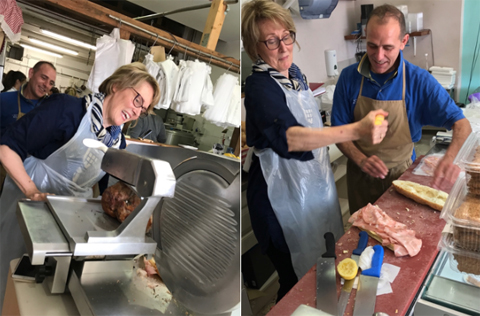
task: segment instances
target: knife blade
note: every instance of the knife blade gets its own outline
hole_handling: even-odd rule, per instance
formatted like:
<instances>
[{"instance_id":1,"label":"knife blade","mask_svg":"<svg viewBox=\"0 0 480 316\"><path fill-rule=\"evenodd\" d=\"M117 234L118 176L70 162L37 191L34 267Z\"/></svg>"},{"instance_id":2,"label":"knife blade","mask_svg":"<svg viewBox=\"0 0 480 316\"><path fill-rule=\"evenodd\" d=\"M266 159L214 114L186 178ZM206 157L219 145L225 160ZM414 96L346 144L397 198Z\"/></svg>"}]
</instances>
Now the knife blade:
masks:
<instances>
[{"instance_id":1,"label":"knife blade","mask_svg":"<svg viewBox=\"0 0 480 316\"><path fill-rule=\"evenodd\" d=\"M343 316L346 308L355 279L350 280L345 280L341 290L340 297L338 301L338 316ZM368 240L368 233L362 230L359 234L360 238L357 247L353 252L351 258L356 262L358 267L358 261L361 254L366 247Z\"/></svg>"},{"instance_id":2,"label":"knife blade","mask_svg":"<svg viewBox=\"0 0 480 316\"><path fill-rule=\"evenodd\" d=\"M326 251L322 256L317 259L317 270L316 289L317 301L316 308L331 315L337 315L337 301L336 272L335 261L336 257L335 252L335 241L334 236L331 232L327 232L324 236L326 245Z\"/></svg>"},{"instance_id":3,"label":"knife blade","mask_svg":"<svg viewBox=\"0 0 480 316\"><path fill-rule=\"evenodd\" d=\"M353 316L358 316L373 315L375 309L376 297L377 290L381 267L383 262L384 252L384 248L380 245L375 245L373 248L375 252L372 259L372 267L362 272L360 276L360 282L355 301L355 304Z\"/></svg>"}]
</instances>

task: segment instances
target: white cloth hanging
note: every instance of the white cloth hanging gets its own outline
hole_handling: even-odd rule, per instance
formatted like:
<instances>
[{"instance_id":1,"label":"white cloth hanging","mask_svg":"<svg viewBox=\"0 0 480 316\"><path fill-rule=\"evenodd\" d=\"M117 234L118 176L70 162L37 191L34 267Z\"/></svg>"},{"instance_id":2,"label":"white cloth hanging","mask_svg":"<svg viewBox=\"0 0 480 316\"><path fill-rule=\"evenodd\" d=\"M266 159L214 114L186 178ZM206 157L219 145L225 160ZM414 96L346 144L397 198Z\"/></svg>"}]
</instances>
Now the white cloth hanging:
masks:
<instances>
[{"instance_id":1,"label":"white cloth hanging","mask_svg":"<svg viewBox=\"0 0 480 316\"><path fill-rule=\"evenodd\" d=\"M159 72L156 78L161 88L161 97L158 104L154 108L161 109L168 109L170 106L178 83L179 71L179 67L175 63L172 56L170 54L166 59L166 60L158 63L159 68Z\"/></svg>"},{"instance_id":2,"label":"white cloth hanging","mask_svg":"<svg viewBox=\"0 0 480 316\"><path fill-rule=\"evenodd\" d=\"M234 88L232 94L229 110L228 109L227 114L226 121L225 122L227 126L239 127L241 119L241 86L237 84Z\"/></svg>"},{"instance_id":3,"label":"white cloth hanging","mask_svg":"<svg viewBox=\"0 0 480 316\"><path fill-rule=\"evenodd\" d=\"M96 45L97 49L95 55L95 60L86 86L93 92L98 93L98 88L103 81L111 75L121 66L131 63L135 47L133 43L128 40L124 40L120 38L120 28L115 28L110 35L104 35L96 40Z\"/></svg>"},{"instance_id":4,"label":"white cloth hanging","mask_svg":"<svg viewBox=\"0 0 480 316\"><path fill-rule=\"evenodd\" d=\"M146 66L147 70L152 77L156 78L158 74L160 67L157 63L153 61L153 57L154 57L152 54L148 53L145 57L143 63Z\"/></svg>"},{"instance_id":5,"label":"white cloth hanging","mask_svg":"<svg viewBox=\"0 0 480 316\"><path fill-rule=\"evenodd\" d=\"M202 98L202 93L206 82L207 70L207 65L203 62L197 60L193 61L188 61L184 62L180 61L180 71L179 80L173 101L172 109L179 113L193 115L201 114Z\"/></svg>"},{"instance_id":6,"label":"white cloth hanging","mask_svg":"<svg viewBox=\"0 0 480 316\"><path fill-rule=\"evenodd\" d=\"M204 87L202 92L202 96L201 100L203 105L205 109L207 109L213 106L214 106L213 87L213 86L210 75L211 73L211 67L207 65L207 73L205 77L205 82Z\"/></svg>"},{"instance_id":7,"label":"white cloth hanging","mask_svg":"<svg viewBox=\"0 0 480 316\"><path fill-rule=\"evenodd\" d=\"M206 110L204 114L204 118L215 124L219 126L227 126L227 119L228 115L231 110L232 100L234 93L235 86L238 85L238 78L230 74L224 73L220 77L215 84L213 96L214 96L214 105ZM236 97L240 100L239 96ZM232 103L236 106L235 102Z\"/></svg>"}]
</instances>

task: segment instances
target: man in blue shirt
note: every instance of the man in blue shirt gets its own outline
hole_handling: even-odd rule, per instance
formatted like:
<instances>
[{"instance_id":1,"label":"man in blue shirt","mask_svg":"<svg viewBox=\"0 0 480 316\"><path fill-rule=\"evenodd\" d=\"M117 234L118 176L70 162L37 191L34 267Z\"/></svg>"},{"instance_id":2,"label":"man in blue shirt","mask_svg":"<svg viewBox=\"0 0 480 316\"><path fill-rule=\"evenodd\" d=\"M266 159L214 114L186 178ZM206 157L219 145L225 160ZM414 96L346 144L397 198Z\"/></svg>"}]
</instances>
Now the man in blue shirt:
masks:
<instances>
[{"instance_id":1,"label":"man in blue shirt","mask_svg":"<svg viewBox=\"0 0 480 316\"><path fill-rule=\"evenodd\" d=\"M12 92L8 92L0 94L0 136L6 128L22 116L30 111L37 106L40 105L55 84L56 76L56 69L52 63L45 61L39 61L34 67L29 70L29 81L21 87L19 91Z\"/></svg>"},{"instance_id":2,"label":"man in blue shirt","mask_svg":"<svg viewBox=\"0 0 480 316\"><path fill-rule=\"evenodd\" d=\"M0 137L3 134L7 127L40 104L45 100L52 87L54 87L56 78L56 69L52 63L45 61L40 61L35 64L34 67L29 70L29 81L21 87L18 91L0 93ZM0 163L0 192L1 192L6 174L6 173L2 165Z\"/></svg>"},{"instance_id":3,"label":"man in blue shirt","mask_svg":"<svg viewBox=\"0 0 480 316\"><path fill-rule=\"evenodd\" d=\"M362 141L347 142L336 145L348 157L347 170L347 179L349 206L352 214L369 203L374 203L390 186L393 180L397 179L415 160L414 143L420 140L423 126L430 125L454 130L451 144L435 171L432 186L438 188L442 180L453 183L458 175L458 168L453 165L453 160L471 131L470 124L442 86L426 71L404 60L402 52L410 36L406 33L404 15L393 5L381 5L371 12L366 29L367 52L360 62L344 69L338 81L334 95L331 120L333 125L342 125L361 120L371 110L382 109L389 113L388 117L389 127L384 139L380 144L370 145Z\"/></svg>"}]
</instances>

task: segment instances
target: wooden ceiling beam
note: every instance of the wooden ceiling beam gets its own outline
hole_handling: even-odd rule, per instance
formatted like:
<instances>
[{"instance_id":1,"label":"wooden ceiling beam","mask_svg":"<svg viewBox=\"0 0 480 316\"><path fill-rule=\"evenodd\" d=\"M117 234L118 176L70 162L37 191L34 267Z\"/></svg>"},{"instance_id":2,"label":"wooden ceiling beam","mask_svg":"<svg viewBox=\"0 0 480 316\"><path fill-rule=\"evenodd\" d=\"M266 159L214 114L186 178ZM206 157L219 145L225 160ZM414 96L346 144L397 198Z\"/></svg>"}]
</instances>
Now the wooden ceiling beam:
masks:
<instances>
[{"instance_id":1,"label":"wooden ceiling beam","mask_svg":"<svg viewBox=\"0 0 480 316\"><path fill-rule=\"evenodd\" d=\"M164 46L168 50L172 49L174 51L184 53L204 61L235 72L240 72L240 61L236 59L223 55L213 50L175 36L176 42L189 48L187 49L163 39L161 37L174 41L171 34L167 32L131 18L87 0L43 0L44 3L48 3L54 6L65 10L74 14L82 16L83 18L108 25L113 28L118 27L123 31L125 35L128 33L153 42L156 40L158 45ZM109 17L109 14L137 27L159 35L158 40L156 37L130 26L126 24L122 24L115 20ZM219 60L214 58L210 58L211 55L225 61ZM196 53L190 49L196 50L202 53Z\"/></svg>"},{"instance_id":2,"label":"wooden ceiling beam","mask_svg":"<svg viewBox=\"0 0 480 316\"><path fill-rule=\"evenodd\" d=\"M215 50L222 28L225 18L225 14L226 6L222 0L213 0L211 6L204 29L200 43L203 46L209 48L207 49Z\"/></svg>"}]
</instances>

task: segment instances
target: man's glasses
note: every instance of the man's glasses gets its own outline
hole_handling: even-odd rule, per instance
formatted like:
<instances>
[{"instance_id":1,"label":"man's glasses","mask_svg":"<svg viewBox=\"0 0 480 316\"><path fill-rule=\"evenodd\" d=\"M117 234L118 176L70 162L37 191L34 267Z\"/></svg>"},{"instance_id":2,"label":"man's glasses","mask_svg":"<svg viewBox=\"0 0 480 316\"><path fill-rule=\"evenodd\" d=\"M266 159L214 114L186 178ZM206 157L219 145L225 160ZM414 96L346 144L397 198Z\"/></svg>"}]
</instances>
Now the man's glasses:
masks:
<instances>
[{"instance_id":1,"label":"man's glasses","mask_svg":"<svg viewBox=\"0 0 480 316\"><path fill-rule=\"evenodd\" d=\"M141 109L140 117L146 117L148 113L147 114L148 108L143 108L144 100L142 96L141 96L139 92L137 92L133 87L129 87L134 90L137 95L135 97L133 101L134 106Z\"/></svg>"},{"instance_id":2,"label":"man's glasses","mask_svg":"<svg viewBox=\"0 0 480 316\"><path fill-rule=\"evenodd\" d=\"M264 43L269 50L273 50L277 49L280 45L280 42L282 42L282 40L285 45L292 45L295 41L295 32L290 32L289 34L285 36L281 39L277 38L278 37L271 38L265 41L258 41Z\"/></svg>"}]
</instances>

